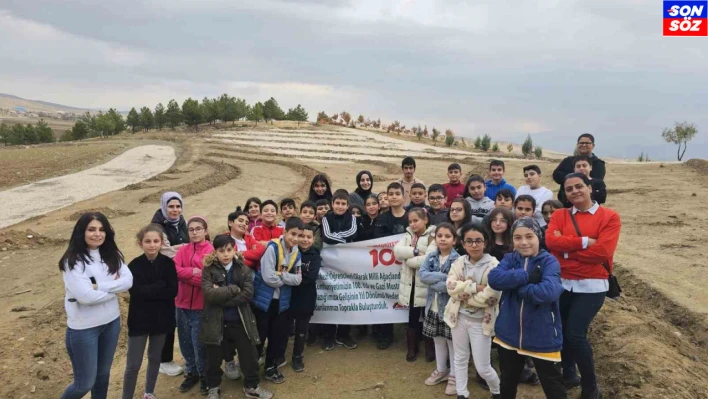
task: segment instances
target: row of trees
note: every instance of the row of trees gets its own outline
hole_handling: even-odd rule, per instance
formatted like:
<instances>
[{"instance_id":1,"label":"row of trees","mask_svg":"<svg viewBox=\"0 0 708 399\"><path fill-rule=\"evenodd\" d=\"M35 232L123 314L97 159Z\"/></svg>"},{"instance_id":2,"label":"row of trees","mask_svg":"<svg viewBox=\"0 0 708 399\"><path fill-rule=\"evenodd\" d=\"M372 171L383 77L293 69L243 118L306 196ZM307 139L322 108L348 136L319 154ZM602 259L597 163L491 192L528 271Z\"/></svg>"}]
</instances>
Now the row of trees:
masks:
<instances>
[{"instance_id":1,"label":"row of trees","mask_svg":"<svg viewBox=\"0 0 708 399\"><path fill-rule=\"evenodd\" d=\"M29 124L23 124L19 123L10 125L3 121L0 125L0 138L6 145L25 145L55 142L55 137L52 130L46 122L41 118L35 125Z\"/></svg>"}]
</instances>

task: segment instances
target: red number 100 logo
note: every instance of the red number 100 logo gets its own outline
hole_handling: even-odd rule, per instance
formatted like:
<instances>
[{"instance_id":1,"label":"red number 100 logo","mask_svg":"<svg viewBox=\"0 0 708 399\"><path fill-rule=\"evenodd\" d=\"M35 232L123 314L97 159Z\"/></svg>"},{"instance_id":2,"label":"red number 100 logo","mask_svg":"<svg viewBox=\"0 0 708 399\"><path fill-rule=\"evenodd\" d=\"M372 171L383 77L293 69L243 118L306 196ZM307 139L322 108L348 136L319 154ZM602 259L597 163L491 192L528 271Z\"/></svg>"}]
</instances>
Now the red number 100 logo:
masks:
<instances>
[{"instance_id":1,"label":"red number 100 logo","mask_svg":"<svg viewBox=\"0 0 708 399\"><path fill-rule=\"evenodd\" d=\"M399 265L403 263L396 260L392 250L388 248L379 250L377 249L372 249L369 253L372 257L372 263L374 268L380 264L384 266L390 266L395 263Z\"/></svg>"}]
</instances>

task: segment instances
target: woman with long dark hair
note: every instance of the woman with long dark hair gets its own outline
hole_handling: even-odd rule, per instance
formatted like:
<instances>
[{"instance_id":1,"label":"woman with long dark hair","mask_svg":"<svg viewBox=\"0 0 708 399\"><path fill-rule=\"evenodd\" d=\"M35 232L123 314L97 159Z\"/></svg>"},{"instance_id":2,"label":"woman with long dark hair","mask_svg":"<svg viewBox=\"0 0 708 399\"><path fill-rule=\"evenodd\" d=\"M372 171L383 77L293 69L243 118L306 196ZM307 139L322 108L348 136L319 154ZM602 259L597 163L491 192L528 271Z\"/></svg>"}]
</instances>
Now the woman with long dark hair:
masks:
<instances>
[{"instance_id":1,"label":"woman with long dark hair","mask_svg":"<svg viewBox=\"0 0 708 399\"><path fill-rule=\"evenodd\" d=\"M309 200L317 203L318 200L325 199L329 200L331 203L332 197L331 185L327 176L323 174L317 174L313 179L311 183L309 195Z\"/></svg>"},{"instance_id":2,"label":"woman with long dark hair","mask_svg":"<svg viewBox=\"0 0 708 399\"><path fill-rule=\"evenodd\" d=\"M110 371L120 332L120 310L117 294L128 290L132 287L133 277L124 260L123 255L115 243L115 234L106 216L98 212L90 212L81 216L74 227L68 247L58 264L59 269L62 273L65 287L65 308L67 316L66 346L72 365L74 382L66 388L60 399L82 399L90 390L92 399L106 399L108 390Z\"/></svg>"}]
</instances>

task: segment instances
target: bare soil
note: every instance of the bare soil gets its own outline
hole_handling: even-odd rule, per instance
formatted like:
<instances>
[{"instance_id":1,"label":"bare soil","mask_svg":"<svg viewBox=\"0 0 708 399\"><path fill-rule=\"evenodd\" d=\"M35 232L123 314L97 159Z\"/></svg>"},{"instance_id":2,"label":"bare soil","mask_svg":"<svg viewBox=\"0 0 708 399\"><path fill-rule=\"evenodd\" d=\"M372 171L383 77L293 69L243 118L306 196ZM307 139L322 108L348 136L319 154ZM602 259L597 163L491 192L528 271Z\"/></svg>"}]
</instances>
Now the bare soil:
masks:
<instances>
[{"instance_id":1,"label":"bare soil","mask_svg":"<svg viewBox=\"0 0 708 399\"><path fill-rule=\"evenodd\" d=\"M140 253L134 241L134 232L150 221L161 192L175 188L185 196L185 216L200 214L209 220L210 228L220 232L226 225L226 215L250 196L278 199L288 196L301 201L307 194L313 174L326 172L335 188L355 189L355 173L365 168L375 175L374 191L381 191L388 182L400 177L399 161L328 163L328 158L341 160L346 154L321 152L314 144L309 158L299 162L295 156L279 156L259 148L204 143L207 133L194 134L162 132L116 138L116 143L136 144L143 140L168 139L181 149L175 165L137 189L109 193L0 230L0 248L0 282L3 286L0 304L0 398L56 398L71 380L71 367L64 346L65 316L62 304L63 287L56 263L63 252L77 214L94 209L118 212L110 217L120 246L129 260ZM619 211L624 226L616 257L617 273L625 293L619 301L607 301L590 329L601 384L607 398L708 398L708 300L705 243L708 208L708 177L694 169L696 165L608 163L606 182L610 190L607 206ZM435 366L420 359L412 363L405 362L404 338L398 325L396 342L390 350L380 352L369 338L361 339L359 349L348 351L340 348L324 353L319 346L308 347L305 353L306 371L297 375L285 366L286 384L263 384L282 398L418 398L443 397L443 386L427 387L422 383ZM417 176L428 184L446 181L447 164L461 162L464 172L486 173L486 159L470 155L418 160ZM124 328L114 362L109 397L120 397L126 350ZM157 397L200 398L199 392L177 393L181 379L159 375ZM522 167L531 161L513 160L507 162L506 180L517 186L523 184ZM224 381L222 393L224 398L241 398L242 381ZM541 165L546 186L557 192L557 185L549 179L555 163L532 161ZM519 397L526 399L543 397L540 387L522 387ZM309 126L298 131L291 125L291 131L315 136L325 130ZM472 397L487 397L487 393L475 385L473 373L470 385ZM361 143L375 155L377 150L368 140ZM124 321L128 296L122 299ZM580 391L574 389L569 397L577 399ZM657 184L657 177L672 184ZM177 347L174 358L182 361ZM259 124L258 131L270 129Z\"/></svg>"}]
</instances>

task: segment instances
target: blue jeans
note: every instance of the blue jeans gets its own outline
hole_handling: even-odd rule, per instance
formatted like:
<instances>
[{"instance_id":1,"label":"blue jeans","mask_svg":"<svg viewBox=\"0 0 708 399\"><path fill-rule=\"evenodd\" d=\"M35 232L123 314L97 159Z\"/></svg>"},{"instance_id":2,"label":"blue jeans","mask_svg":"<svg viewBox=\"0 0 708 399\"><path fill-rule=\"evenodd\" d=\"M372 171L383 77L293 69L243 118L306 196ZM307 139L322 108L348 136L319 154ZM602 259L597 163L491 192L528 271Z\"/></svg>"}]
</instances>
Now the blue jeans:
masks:
<instances>
[{"instance_id":1,"label":"blue jeans","mask_svg":"<svg viewBox=\"0 0 708 399\"><path fill-rule=\"evenodd\" d=\"M581 385L583 392L589 393L594 391L597 385L592 348L587 338L588 327L603 305L606 296L606 292L596 293L579 293L564 291L560 298L559 304L563 329L563 345L561 355L564 379L576 379L576 364L581 376Z\"/></svg>"},{"instance_id":2,"label":"blue jeans","mask_svg":"<svg viewBox=\"0 0 708 399\"><path fill-rule=\"evenodd\" d=\"M205 352L205 347L198 340L202 319L202 310L191 310L176 308L177 328L180 350L185 361L185 373L194 375L205 376L206 361Z\"/></svg>"},{"instance_id":3,"label":"blue jeans","mask_svg":"<svg viewBox=\"0 0 708 399\"><path fill-rule=\"evenodd\" d=\"M67 328L65 338L66 348L72 364L74 380L66 389L59 399L82 399L90 390L92 399L105 399L107 395L111 367L118 341L121 326L119 317L109 323L88 329L78 330Z\"/></svg>"}]
</instances>

